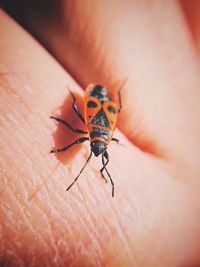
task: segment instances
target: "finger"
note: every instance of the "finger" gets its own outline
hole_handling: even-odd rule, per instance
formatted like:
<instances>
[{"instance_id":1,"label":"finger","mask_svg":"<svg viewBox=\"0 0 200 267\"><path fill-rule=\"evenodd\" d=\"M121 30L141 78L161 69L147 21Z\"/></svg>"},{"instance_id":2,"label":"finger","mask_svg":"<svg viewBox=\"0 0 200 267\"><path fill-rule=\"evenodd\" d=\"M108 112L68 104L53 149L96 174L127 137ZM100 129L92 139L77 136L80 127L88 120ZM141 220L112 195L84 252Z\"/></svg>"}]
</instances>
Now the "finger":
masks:
<instances>
[{"instance_id":1,"label":"finger","mask_svg":"<svg viewBox=\"0 0 200 267\"><path fill-rule=\"evenodd\" d=\"M54 264L64 266L72 264L80 265L80 261L85 265L91 265L95 259L102 255L99 261L111 263L111 255L115 254L115 246L110 241L110 233L114 233L116 242L123 237L124 233L118 233L118 226L117 219L111 225L105 225L105 221L112 210L111 193L110 188L102 187L102 181L95 167L91 165L82 176L82 184L76 186L72 192L66 193L65 189L80 170L79 166L83 164L89 151L85 149L84 154L77 157L77 152L73 157L70 150L70 157L65 165L57 163L57 159L48 153L54 140L51 136L55 128L48 118L52 111L63 103L67 91L65 85L73 84L70 78L56 62L27 34L1 11L0 21L1 51L2 62L0 71L1 95L1 124L2 128L1 135L2 144L1 151L1 167L3 174L1 181L0 207L1 215L1 227L3 234L1 250L2 262L8 266L19 266L27 260L31 266L46 266ZM114 259L121 261L130 255L129 261L134 261L131 255L132 247L129 252L122 249L120 256ZM69 133L65 132L65 141L69 142ZM107 203L102 202L99 208L99 200L107 198ZM94 215L101 219L96 224ZM76 254L76 250L81 250L81 256ZM105 245L108 240L110 244L109 248ZM109 249L108 253L103 254L105 249ZM44 182L43 187L39 185ZM6 29L2 25L7 25ZM66 108L66 104L61 109ZM71 169L67 165L72 165ZM117 207L113 211L113 216ZM92 210L96 210L95 215Z\"/></svg>"},{"instance_id":2,"label":"finger","mask_svg":"<svg viewBox=\"0 0 200 267\"><path fill-rule=\"evenodd\" d=\"M177 166L187 166L198 171L199 167L198 161L199 155L199 121L199 86L198 63L195 57L194 48L187 30L178 2L168 2L163 5L155 0L150 7L147 1L139 2L109 1L109 3L103 1L87 2L76 1L70 2L62 1L55 11L53 16L44 15L41 9L38 16L38 7L33 4L31 9L27 10L26 17L35 33L54 55L83 86L92 81L103 83L111 87L125 77L129 78L122 96L123 104L123 112L121 118L120 128L132 142L142 150L158 156L166 158ZM47 30L51 26L51 31Z\"/></svg>"}]
</instances>

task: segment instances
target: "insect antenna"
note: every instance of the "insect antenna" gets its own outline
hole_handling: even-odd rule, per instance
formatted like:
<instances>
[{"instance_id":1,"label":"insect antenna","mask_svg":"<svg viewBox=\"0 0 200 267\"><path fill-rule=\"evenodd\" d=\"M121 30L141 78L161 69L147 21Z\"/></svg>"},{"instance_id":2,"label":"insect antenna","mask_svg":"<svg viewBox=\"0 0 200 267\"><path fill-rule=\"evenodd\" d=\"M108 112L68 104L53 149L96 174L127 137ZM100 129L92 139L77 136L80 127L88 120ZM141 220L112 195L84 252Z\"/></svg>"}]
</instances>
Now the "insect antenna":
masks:
<instances>
[{"instance_id":1,"label":"insect antenna","mask_svg":"<svg viewBox=\"0 0 200 267\"><path fill-rule=\"evenodd\" d=\"M78 179L80 175L83 171L86 166L90 160L92 155L92 150L86 162L82 168L77 176L74 180L68 187L66 190L67 191L71 188Z\"/></svg>"}]
</instances>

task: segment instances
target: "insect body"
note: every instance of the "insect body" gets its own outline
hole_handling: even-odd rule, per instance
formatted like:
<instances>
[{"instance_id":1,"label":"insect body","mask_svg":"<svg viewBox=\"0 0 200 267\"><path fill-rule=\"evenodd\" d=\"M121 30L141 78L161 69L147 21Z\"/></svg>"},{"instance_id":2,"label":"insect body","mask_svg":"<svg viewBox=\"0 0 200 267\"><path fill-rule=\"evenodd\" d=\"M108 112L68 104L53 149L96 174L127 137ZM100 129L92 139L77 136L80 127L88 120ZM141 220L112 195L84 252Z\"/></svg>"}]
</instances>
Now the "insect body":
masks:
<instances>
[{"instance_id":1,"label":"insect body","mask_svg":"<svg viewBox=\"0 0 200 267\"><path fill-rule=\"evenodd\" d=\"M74 180L66 190L68 191L77 180L87 164L91 158L93 153L97 158L100 154L102 157L102 163L103 165L100 171L103 178L107 181L103 173L105 171L109 178L112 185L112 196L114 196L114 184L110 175L106 167L109 161L109 156L107 152L107 147L110 141L114 141L118 142L117 138L113 138L113 133L115 129L119 113L121 109L121 102L120 91L118 91L118 103L114 102L109 95L107 90L104 86L100 85L89 85L86 91L84 101L84 118L80 113L76 105L76 101L75 97L72 92L70 92L72 96L73 100L72 106L74 110L78 116L86 126L87 131L82 131L84 130L74 128L64 120L51 116L51 118L56 120L64 124L74 132L85 135L85 137L80 138L75 141L67 146L60 149L51 150L51 153L61 152L65 151L73 145L82 143L88 140L90 141L91 151L89 157L77 176Z\"/></svg>"},{"instance_id":2,"label":"insect body","mask_svg":"<svg viewBox=\"0 0 200 267\"><path fill-rule=\"evenodd\" d=\"M91 150L95 156L99 156L101 153L103 156L106 151L107 146L112 139L114 129L115 129L118 116L118 111L117 104L111 100L107 92L106 88L100 85L96 85L88 88L86 92L85 101L85 105L84 109L86 125L89 135L90 142L91 146Z\"/></svg>"}]
</instances>

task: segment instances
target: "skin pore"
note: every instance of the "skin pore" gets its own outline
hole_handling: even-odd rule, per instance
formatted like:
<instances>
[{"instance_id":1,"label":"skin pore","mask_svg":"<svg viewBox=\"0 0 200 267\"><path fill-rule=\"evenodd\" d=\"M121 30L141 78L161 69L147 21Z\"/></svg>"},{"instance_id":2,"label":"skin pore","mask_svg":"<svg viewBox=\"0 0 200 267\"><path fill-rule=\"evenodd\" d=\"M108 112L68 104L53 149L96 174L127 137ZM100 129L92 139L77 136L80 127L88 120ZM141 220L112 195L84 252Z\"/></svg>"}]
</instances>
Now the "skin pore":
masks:
<instances>
[{"instance_id":1,"label":"skin pore","mask_svg":"<svg viewBox=\"0 0 200 267\"><path fill-rule=\"evenodd\" d=\"M0 87L1 98L0 138L1 142L0 165L1 181L0 198L0 266L70 266L83 267L87 266L164 267L187 267L200 266L200 214L199 199L200 151L199 58L180 3L173 1L124 1L59 1L55 9L55 2L51 1L38 8L37 1L19 1L21 19L31 33L25 30L2 10L0 10ZM123 106L115 136L120 139L121 144L111 143L108 148L110 159L108 167L115 184L115 198L111 197L111 186L102 179L99 170L102 166L99 158L93 157L76 184L67 193L65 190L83 166L90 153L90 146L86 144L75 147L64 153L53 155L49 153L52 148L65 146L81 136L49 119L52 114L65 119L75 127L85 130L84 126L74 113L71 106L71 96L66 88L70 88L76 95L78 105L82 111L83 90L91 82L106 85L114 95L120 83L125 77L127 80L122 91L122 100Z\"/></svg>"}]
</instances>

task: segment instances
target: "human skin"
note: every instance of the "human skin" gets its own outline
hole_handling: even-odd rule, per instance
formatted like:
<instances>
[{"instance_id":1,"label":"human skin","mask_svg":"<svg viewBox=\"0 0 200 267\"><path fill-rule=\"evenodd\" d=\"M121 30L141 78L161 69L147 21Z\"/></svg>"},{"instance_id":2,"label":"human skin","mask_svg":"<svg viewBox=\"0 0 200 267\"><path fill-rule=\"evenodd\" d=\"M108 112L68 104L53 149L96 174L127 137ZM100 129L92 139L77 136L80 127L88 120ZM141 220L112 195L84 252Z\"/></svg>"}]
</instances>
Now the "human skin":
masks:
<instances>
[{"instance_id":1,"label":"human skin","mask_svg":"<svg viewBox=\"0 0 200 267\"><path fill-rule=\"evenodd\" d=\"M1 10L0 15L0 70L1 104L0 133L1 143L0 240L1 266L70 266L83 267L87 266L164 267L192 267L200 265L200 209L199 205L200 171L199 161L200 155L200 110L199 99L200 95L199 60L180 5L174 1L60 1L57 9L42 13L32 7L27 9L25 1L21 3L24 16L34 35L50 50L52 56L29 34ZM76 184L67 193L65 190L79 172L90 152L90 146L86 144L75 147L64 153L53 155L48 152L53 148L65 146L80 136L49 119L51 115L60 116L75 126L84 129L83 125L74 114L71 107L71 100L67 87L75 92L80 109L82 108L81 97L87 84L92 82L105 84L112 92L116 92L120 83L125 77L127 80L122 90L123 107L115 137L120 139L121 144L111 143L108 148L110 159L108 167L115 184L115 198L111 197L111 186L102 179L99 173L102 159L93 157Z\"/></svg>"},{"instance_id":2,"label":"human skin","mask_svg":"<svg viewBox=\"0 0 200 267\"><path fill-rule=\"evenodd\" d=\"M192 33L195 43L195 45L197 49L198 55L200 55L200 32L199 28L200 22L199 12L200 8L200 2L197 0L190 1L184 0L181 1L188 23L188 24Z\"/></svg>"}]
</instances>

